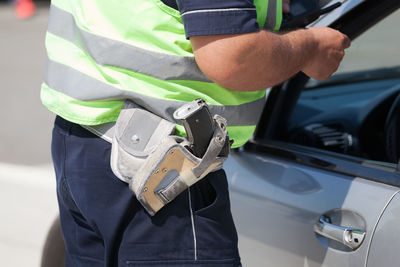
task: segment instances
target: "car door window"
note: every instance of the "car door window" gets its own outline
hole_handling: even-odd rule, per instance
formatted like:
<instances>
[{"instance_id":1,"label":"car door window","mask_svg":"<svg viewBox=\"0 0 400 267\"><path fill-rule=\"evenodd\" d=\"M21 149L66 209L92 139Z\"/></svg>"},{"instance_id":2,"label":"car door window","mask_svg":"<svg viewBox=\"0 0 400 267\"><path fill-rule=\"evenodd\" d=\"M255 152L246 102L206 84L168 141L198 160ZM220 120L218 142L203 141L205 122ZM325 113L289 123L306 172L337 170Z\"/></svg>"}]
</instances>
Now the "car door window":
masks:
<instances>
[{"instance_id":1,"label":"car door window","mask_svg":"<svg viewBox=\"0 0 400 267\"><path fill-rule=\"evenodd\" d=\"M385 134L385 127L387 123L387 117L392 104L400 92L400 31L398 27L400 23L400 11L396 11L387 18L380 22L353 41L352 46L348 49L340 67L334 76L326 81L318 81L311 79L306 85L294 109L289 125L287 140L294 143L358 157L365 159L385 162L388 161L385 146L387 142Z\"/></svg>"}]
</instances>

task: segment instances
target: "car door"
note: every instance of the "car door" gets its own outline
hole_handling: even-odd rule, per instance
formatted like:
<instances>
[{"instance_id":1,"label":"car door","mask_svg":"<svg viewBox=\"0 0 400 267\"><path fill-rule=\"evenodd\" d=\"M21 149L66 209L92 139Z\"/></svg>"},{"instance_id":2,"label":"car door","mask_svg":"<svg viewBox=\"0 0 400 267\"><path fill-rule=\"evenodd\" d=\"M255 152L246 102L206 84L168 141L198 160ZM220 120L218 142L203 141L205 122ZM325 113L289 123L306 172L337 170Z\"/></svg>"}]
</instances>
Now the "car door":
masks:
<instances>
[{"instance_id":1,"label":"car door","mask_svg":"<svg viewBox=\"0 0 400 267\"><path fill-rule=\"evenodd\" d=\"M359 158L305 146L301 146L282 141L271 133L270 127L280 126L279 122L288 118L281 118L287 113L268 106L262 119L258 128L264 130L243 148L234 151L225 166L229 181L232 210L239 236L239 245L243 266L285 266L290 267L305 266L309 267L318 266L330 267L367 266L368 254L377 255L377 251L371 249L382 243L390 234L380 234L380 243L373 239L376 229L381 229L380 219L387 206L391 207L399 192L400 178L395 165ZM394 11L381 5L373 6L372 1L343 1L342 7L333 13L324 16L314 25L318 26L331 24L348 29L352 38L358 35L368 27L372 9L381 11L373 18L377 20ZM347 25L350 12L352 16L359 16L360 28ZM379 262L384 266L395 266L385 264L385 258L375 256L368 266L375 266L372 262ZM277 98L271 105L284 106L286 99ZM273 88L269 93L268 98L272 98L274 93ZM390 221L393 226L393 215ZM385 0L379 3L385 5ZM346 18L340 22L340 17Z\"/></svg>"},{"instance_id":2,"label":"car door","mask_svg":"<svg viewBox=\"0 0 400 267\"><path fill-rule=\"evenodd\" d=\"M363 266L366 260L368 248L373 236L373 231L385 207L399 190L397 187L361 178L354 175L347 175L328 170L346 164L345 160L337 161L327 159L321 160L321 155L311 155L307 152L301 152L294 149L285 148L285 144L277 143L271 144L235 151L225 166L230 183L232 210L239 235L240 249L244 266L285 266L289 267L304 266L311 267L315 266L338 267ZM322 216L330 218L331 228L343 227L360 229L365 232L365 238L358 239L359 247L352 249L341 243L316 233L316 229ZM372 168L368 171L375 171L374 175L385 177L392 173ZM344 236L345 230L338 230ZM360 167L354 164L353 168Z\"/></svg>"}]
</instances>

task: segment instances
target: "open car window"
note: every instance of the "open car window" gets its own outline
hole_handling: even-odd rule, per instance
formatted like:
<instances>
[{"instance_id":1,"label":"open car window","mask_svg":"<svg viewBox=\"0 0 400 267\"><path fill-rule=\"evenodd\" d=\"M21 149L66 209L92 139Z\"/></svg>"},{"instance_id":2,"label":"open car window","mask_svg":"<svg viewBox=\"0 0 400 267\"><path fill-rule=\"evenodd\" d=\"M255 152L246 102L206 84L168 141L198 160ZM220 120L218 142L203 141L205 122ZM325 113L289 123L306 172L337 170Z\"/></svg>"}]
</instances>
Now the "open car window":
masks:
<instances>
[{"instance_id":1,"label":"open car window","mask_svg":"<svg viewBox=\"0 0 400 267\"><path fill-rule=\"evenodd\" d=\"M374 161L389 162L386 149L387 143L385 132L387 117L394 100L400 92L400 40L399 36L400 10L395 12L371 28L354 40L336 74L326 81L309 80L299 98L291 116L285 140L297 144L316 148Z\"/></svg>"},{"instance_id":2,"label":"open car window","mask_svg":"<svg viewBox=\"0 0 400 267\"><path fill-rule=\"evenodd\" d=\"M350 72L383 68L388 68L395 67L400 65L400 31L399 27L400 23L400 9L371 28L352 42L352 46L346 50L346 54L336 74L346 73Z\"/></svg>"},{"instance_id":3,"label":"open car window","mask_svg":"<svg viewBox=\"0 0 400 267\"><path fill-rule=\"evenodd\" d=\"M371 28L352 42L351 47L345 51L346 54L336 72L331 78L326 81L318 81L311 78L306 86L306 89L321 86L335 82L339 79L355 72L359 73L362 72L386 69L388 74L390 69L394 68L396 73L400 72L396 69L400 68L400 40L399 36L400 32L399 26L400 24L400 10L398 10Z\"/></svg>"}]
</instances>

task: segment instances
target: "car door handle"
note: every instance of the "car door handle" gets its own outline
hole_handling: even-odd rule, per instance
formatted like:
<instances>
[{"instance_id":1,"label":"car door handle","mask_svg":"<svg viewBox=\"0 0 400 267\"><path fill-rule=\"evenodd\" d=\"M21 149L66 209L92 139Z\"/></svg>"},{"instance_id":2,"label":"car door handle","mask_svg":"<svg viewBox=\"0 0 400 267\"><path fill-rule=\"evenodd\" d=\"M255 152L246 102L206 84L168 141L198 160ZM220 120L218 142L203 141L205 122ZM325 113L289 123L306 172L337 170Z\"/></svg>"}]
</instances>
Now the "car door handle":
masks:
<instances>
[{"instance_id":1,"label":"car door handle","mask_svg":"<svg viewBox=\"0 0 400 267\"><path fill-rule=\"evenodd\" d=\"M314 227L314 231L324 237L335 240L348 247L352 249L352 250L356 250L362 243L365 237L365 231L361 229L340 226L330 223L330 218L326 216L322 215L319 220Z\"/></svg>"}]
</instances>

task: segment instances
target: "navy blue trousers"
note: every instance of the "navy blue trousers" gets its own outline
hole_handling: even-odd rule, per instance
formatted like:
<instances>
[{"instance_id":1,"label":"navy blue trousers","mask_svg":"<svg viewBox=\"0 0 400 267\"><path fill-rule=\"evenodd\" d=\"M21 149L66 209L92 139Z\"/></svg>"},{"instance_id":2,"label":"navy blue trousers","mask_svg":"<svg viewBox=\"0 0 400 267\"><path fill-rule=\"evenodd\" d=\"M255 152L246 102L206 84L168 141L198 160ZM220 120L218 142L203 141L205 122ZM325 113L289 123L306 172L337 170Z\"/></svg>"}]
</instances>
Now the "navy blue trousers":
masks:
<instances>
[{"instance_id":1,"label":"navy blue trousers","mask_svg":"<svg viewBox=\"0 0 400 267\"><path fill-rule=\"evenodd\" d=\"M111 145L78 125L57 117L53 131L52 152L57 181L57 189L62 229L66 247L66 263L67 267L117 266L241 266L237 246L237 235L230 210L227 180L223 170L212 173L183 193L152 217L147 214L130 190L127 184L121 181L112 173L109 162Z\"/></svg>"}]
</instances>

